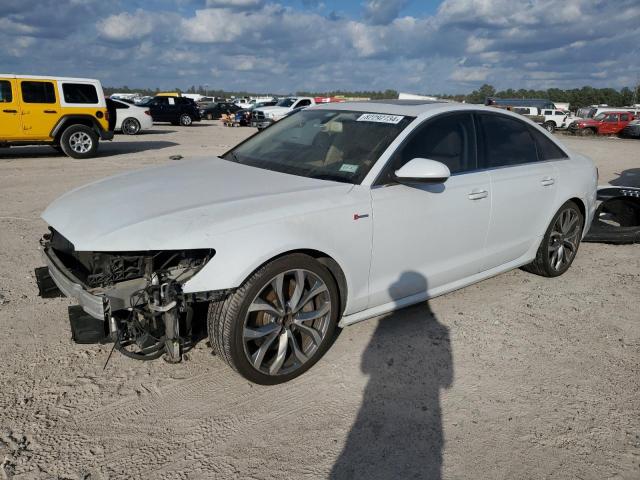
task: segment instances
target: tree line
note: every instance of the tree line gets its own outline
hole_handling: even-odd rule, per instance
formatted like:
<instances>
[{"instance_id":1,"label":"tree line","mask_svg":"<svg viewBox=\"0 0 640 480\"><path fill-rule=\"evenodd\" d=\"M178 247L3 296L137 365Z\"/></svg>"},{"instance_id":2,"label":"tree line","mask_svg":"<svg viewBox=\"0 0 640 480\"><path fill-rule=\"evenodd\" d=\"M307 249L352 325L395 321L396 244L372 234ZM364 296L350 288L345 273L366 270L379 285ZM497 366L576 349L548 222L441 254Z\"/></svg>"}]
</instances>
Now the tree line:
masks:
<instances>
[{"instance_id":1,"label":"tree line","mask_svg":"<svg viewBox=\"0 0 640 480\"><path fill-rule=\"evenodd\" d=\"M522 89L515 90L511 88L499 91L489 84L485 84L468 94L426 94L426 95L463 102L484 104L486 97L509 98L539 98L548 99L554 102L569 103L572 109L597 104L606 104L613 107L620 107L640 103L640 84L634 88L624 87L618 90L613 88L597 88L586 86L580 88L568 89L551 88L544 90ZM381 91L355 91L345 90L323 91L297 91L296 96L320 96L324 97L339 96L369 98L374 100L383 99L398 98L398 91L391 89ZM164 90L188 93L196 93L216 97L224 97L264 96L270 94L242 91L232 91L220 89L210 89L202 85L194 85L184 91L179 88ZM116 92L127 93L139 93L143 95L153 95L162 89L137 88L132 89L127 86L121 87L104 87L106 96Z\"/></svg>"}]
</instances>

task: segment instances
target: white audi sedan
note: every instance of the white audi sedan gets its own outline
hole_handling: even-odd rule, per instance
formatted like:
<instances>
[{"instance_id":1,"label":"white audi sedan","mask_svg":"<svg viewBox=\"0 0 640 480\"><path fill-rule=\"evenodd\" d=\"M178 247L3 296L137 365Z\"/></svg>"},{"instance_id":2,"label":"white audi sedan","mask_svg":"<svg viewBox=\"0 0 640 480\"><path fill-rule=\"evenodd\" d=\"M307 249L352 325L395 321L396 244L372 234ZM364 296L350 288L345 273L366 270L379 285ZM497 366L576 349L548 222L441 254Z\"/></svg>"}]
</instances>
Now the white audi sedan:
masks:
<instances>
[{"instance_id":1,"label":"white audi sedan","mask_svg":"<svg viewBox=\"0 0 640 480\"><path fill-rule=\"evenodd\" d=\"M129 135L136 135L142 131L151 129L153 126L153 121L149 109L122 101L111 99L116 113L116 122L114 130Z\"/></svg>"},{"instance_id":2,"label":"white audi sedan","mask_svg":"<svg viewBox=\"0 0 640 480\"><path fill-rule=\"evenodd\" d=\"M204 315L213 352L242 375L255 383L272 384L288 381L310 368L328 350L337 329L437 296L518 267L549 278L561 275L569 268L593 216L598 173L591 160L562 147L549 133L522 116L490 107L448 103L381 101L321 105L299 112L254 135L220 157L197 159L115 176L72 191L53 202L42 215L51 230L42 239L44 266L37 275L43 296L54 283L63 294L76 298L82 309L70 307L71 330L75 340L110 338L120 352L134 358L164 357L177 362L192 343L197 318Z\"/></svg>"}]
</instances>

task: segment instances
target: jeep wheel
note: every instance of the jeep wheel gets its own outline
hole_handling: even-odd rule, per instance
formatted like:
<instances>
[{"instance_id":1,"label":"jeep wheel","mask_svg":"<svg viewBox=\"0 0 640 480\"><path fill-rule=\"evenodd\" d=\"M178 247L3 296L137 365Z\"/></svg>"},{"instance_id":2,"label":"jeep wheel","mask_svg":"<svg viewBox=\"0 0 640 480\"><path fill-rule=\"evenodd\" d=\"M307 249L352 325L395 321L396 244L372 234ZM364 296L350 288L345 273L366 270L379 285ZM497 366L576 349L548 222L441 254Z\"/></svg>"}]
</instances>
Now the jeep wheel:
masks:
<instances>
[{"instance_id":1,"label":"jeep wheel","mask_svg":"<svg viewBox=\"0 0 640 480\"><path fill-rule=\"evenodd\" d=\"M133 118L127 118L123 121L121 129L123 133L129 135L135 135L139 133L141 128L140 124L137 119Z\"/></svg>"},{"instance_id":2,"label":"jeep wheel","mask_svg":"<svg viewBox=\"0 0 640 480\"><path fill-rule=\"evenodd\" d=\"M193 122L193 121L190 115L186 114L182 114L180 117L180 125L185 126L191 126Z\"/></svg>"},{"instance_id":3,"label":"jeep wheel","mask_svg":"<svg viewBox=\"0 0 640 480\"><path fill-rule=\"evenodd\" d=\"M548 132L553 133L555 132L556 126L554 122L552 121L548 121L543 124L543 126Z\"/></svg>"},{"instance_id":4,"label":"jeep wheel","mask_svg":"<svg viewBox=\"0 0 640 480\"><path fill-rule=\"evenodd\" d=\"M591 136L595 135L595 131L593 129L589 128L584 128L582 131L582 135L585 136Z\"/></svg>"},{"instance_id":5,"label":"jeep wheel","mask_svg":"<svg viewBox=\"0 0 640 480\"><path fill-rule=\"evenodd\" d=\"M72 125L65 129L60 139L60 144L63 152L69 157L81 159L94 157L98 147L98 138L95 132L90 128L84 125Z\"/></svg>"}]
</instances>

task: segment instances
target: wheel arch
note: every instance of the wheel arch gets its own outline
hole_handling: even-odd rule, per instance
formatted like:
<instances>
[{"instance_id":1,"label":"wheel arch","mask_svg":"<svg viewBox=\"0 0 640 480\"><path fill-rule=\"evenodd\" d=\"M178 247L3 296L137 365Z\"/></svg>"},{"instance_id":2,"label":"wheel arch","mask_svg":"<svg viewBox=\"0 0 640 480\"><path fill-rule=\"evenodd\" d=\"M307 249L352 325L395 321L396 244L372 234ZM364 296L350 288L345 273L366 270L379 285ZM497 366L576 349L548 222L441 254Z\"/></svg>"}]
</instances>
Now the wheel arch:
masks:
<instances>
[{"instance_id":1,"label":"wheel arch","mask_svg":"<svg viewBox=\"0 0 640 480\"><path fill-rule=\"evenodd\" d=\"M88 127L94 130L99 137L102 128L95 118L89 115L65 115L59 119L49 135L57 141L58 141L65 130L70 126L80 124Z\"/></svg>"},{"instance_id":2,"label":"wheel arch","mask_svg":"<svg viewBox=\"0 0 640 480\"><path fill-rule=\"evenodd\" d=\"M330 255L319 250L306 248L300 248L283 252L276 255L263 262L253 270L243 279L242 284L254 273L265 265L285 256L299 253L307 255L313 258L328 269L335 282L338 289L341 316L345 309L348 292L347 280L343 270L339 263Z\"/></svg>"}]
</instances>

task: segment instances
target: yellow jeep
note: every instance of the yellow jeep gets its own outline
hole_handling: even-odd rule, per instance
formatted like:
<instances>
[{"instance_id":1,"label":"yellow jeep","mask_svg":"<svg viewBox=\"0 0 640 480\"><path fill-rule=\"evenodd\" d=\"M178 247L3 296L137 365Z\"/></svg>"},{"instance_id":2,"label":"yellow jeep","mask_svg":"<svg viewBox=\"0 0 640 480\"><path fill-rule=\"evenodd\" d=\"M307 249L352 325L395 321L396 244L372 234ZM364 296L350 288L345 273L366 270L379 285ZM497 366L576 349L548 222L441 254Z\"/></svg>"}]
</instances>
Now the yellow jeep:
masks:
<instances>
[{"instance_id":1,"label":"yellow jeep","mask_svg":"<svg viewBox=\"0 0 640 480\"><path fill-rule=\"evenodd\" d=\"M73 158L89 158L95 156L99 140L112 140L115 123L115 111L111 111L107 106L101 84L98 80L88 79L0 74L0 147L47 144Z\"/></svg>"}]
</instances>

